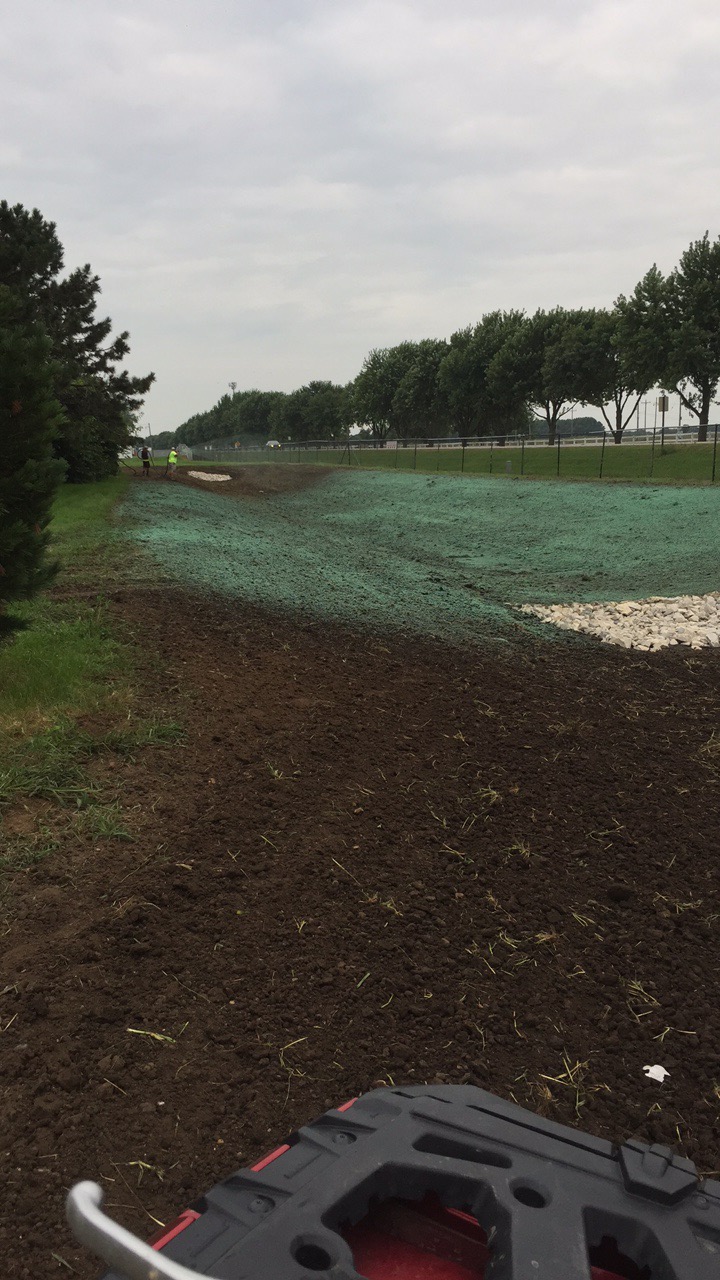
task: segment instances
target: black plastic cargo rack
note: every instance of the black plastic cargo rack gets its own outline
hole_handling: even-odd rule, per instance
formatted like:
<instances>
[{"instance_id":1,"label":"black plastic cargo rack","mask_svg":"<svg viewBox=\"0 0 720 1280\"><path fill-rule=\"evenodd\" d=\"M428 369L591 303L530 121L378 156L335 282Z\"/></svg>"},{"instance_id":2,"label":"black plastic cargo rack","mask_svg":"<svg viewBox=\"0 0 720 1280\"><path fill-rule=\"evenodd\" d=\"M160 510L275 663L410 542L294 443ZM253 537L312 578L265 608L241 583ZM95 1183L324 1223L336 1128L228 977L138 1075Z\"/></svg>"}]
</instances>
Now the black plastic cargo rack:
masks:
<instances>
[{"instance_id":1,"label":"black plastic cargo rack","mask_svg":"<svg viewBox=\"0 0 720 1280\"><path fill-rule=\"evenodd\" d=\"M720 1182L699 1180L694 1165L665 1148L629 1141L620 1147L544 1119L472 1086L381 1088L324 1114L250 1169L238 1171L213 1188L165 1230L149 1249L99 1212L100 1189L86 1182L69 1193L68 1216L77 1236L115 1268L107 1277L183 1276L183 1270L221 1280L335 1280L633 1280L720 1280Z\"/></svg>"}]
</instances>

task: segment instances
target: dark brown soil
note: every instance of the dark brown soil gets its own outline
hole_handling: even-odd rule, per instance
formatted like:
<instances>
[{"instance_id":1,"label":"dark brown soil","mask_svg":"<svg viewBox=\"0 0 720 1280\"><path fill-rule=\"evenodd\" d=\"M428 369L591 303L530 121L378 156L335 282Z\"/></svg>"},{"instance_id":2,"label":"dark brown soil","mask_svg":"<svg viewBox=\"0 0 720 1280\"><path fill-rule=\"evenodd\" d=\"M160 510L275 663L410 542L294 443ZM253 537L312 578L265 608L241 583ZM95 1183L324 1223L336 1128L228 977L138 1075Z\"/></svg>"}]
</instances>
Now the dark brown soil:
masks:
<instances>
[{"instance_id":1,"label":"dark brown soil","mask_svg":"<svg viewBox=\"0 0 720 1280\"><path fill-rule=\"evenodd\" d=\"M295 1126L379 1082L470 1081L566 1122L614 1139L632 1134L677 1145L707 1171L720 1167L717 960L720 913L716 848L720 802L713 735L720 724L720 670L715 653L664 653L649 660L613 650L561 644L467 653L295 624L175 592L125 593L115 606L166 674L163 701L188 729L186 745L149 749L134 763L118 757L101 766L108 793L121 795L136 843L113 840L72 848L14 880L0 969L2 1256L7 1280L60 1274L95 1275L97 1268L73 1243L63 1223L63 1193L79 1177L101 1180L111 1212L145 1236L232 1169L270 1150ZM642 1066L659 1062L672 1073L663 1086L645 1079Z\"/></svg>"},{"instance_id":2,"label":"dark brown soil","mask_svg":"<svg viewBox=\"0 0 720 1280\"><path fill-rule=\"evenodd\" d=\"M189 466L180 466L171 481L165 474L165 469L158 463L150 470L149 479L153 482L182 484L236 498L261 498L279 494L296 492L320 484L333 471L330 467L260 463L246 466L207 464L200 460ZM217 482L208 482L189 476L189 470L232 476L229 481ZM138 483L147 483L138 470L135 478Z\"/></svg>"}]
</instances>

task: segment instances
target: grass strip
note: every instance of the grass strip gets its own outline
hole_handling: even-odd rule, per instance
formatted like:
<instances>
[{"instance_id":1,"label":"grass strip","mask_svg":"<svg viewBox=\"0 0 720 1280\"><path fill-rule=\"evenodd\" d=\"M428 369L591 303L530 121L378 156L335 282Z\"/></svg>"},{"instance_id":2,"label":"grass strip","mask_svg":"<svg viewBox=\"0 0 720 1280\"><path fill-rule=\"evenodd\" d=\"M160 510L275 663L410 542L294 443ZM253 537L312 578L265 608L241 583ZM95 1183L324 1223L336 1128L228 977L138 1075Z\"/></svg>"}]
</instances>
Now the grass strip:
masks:
<instances>
[{"instance_id":1,"label":"grass strip","mask_svg":"<svg viewBox=\"0 0 720 1280\"><path fill-rule=\"evenodd\" d=\"M714 459L714 444L661 444L659 436L656 444L614 444L581 446L562 439L559 446L535 445L526 447L500 446L467 449L455 448L439 448L421 443L407 447L387 448L353 447L350 455L342 450L299 449L284 446L282 451L218 450L204 458L200 449L193 467L212 465L295 464L332 466L344 469L411 471L422 474L511 477L598 481L627 481L658 484L703 484L712 482L715 459L715 481L720 483L720 457Z\"/></svg>"},{"instance_id":2,"label":"grass strip","mask_svg":"<svg viewBox=\"0 0 720 1280\"><path fill-rule=\"evenodd\" d=\"M129 555L116 535L112 523L115 506L125 491L127 482L119 478L83 486L64 485L59 492L53 509L52 552L62 565L53 591L13 610L27 625L14 640L0 647L0 729L41 721L54 712L71 709L76 713L89 709L107 696L107 682L123 661L122 646L111 628L103 592L121 580Z\"/></svg>"},{"instance_id":3,"label":"grass strip","mask_svg":"<svg viewBox=\"0 0 720 1280\"><path fill-rule=\"evenodd\" d=\"M119 802L93 776L91 760L109 753L132 759L148 747L169 745L180 740L183 731L163 714L140 712L134 675L138 657L127 638L118 633L105 596L108 589L128 580L139 554L116 535L115 508L127 489L128 479L121 477L89 485L62 486L53 509L52 551L62 565L52 591L17 610L28 627L0 649L0 826L0 872L12 873L26 869L75 843L112 839L132 839Z\"/></svg>"},{"instance_id":4,"label":"grass strip","mask_svg":"<svg viewBox=\"0 0 720 1280\"><path fill-rule=\"evenodd\" d=\"M89 774L88 767L92 760L103 755L123 756L131 759L150 746L167 746L178 742L184 737L181 727L158 714L110 728L98 734L93 734L80 727L71 716L63 716L53 725L28 735L5 735L0 773L0 819L12 806L24 811L30 806L36 817L30 832L0 837L0 873L24 870L57 852L72 840L133 839L125 823L122 807L118 799L104 799L103 788Z\"/></svg>"}]
</instances>

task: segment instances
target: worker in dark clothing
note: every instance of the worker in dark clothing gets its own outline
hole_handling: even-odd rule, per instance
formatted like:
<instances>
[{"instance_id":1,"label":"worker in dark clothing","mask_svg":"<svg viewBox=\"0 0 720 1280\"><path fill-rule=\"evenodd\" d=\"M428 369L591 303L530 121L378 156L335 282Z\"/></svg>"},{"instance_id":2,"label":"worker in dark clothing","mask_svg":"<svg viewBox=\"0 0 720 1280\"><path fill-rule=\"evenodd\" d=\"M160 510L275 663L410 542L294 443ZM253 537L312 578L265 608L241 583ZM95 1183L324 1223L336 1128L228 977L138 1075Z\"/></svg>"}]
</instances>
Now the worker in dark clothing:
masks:
<instances>
[{"instance_id":1,"label":"worker in dark clothing","mask_svg":"<svg viewBox=\"0 0 720 1280\"><path fill-rule=\"evenodd\" d=\"M143 478L149 480L151 460L150 453L147 447L143 445L140 456L142 461L143 473Z\"/></svg>"}]
</instances>

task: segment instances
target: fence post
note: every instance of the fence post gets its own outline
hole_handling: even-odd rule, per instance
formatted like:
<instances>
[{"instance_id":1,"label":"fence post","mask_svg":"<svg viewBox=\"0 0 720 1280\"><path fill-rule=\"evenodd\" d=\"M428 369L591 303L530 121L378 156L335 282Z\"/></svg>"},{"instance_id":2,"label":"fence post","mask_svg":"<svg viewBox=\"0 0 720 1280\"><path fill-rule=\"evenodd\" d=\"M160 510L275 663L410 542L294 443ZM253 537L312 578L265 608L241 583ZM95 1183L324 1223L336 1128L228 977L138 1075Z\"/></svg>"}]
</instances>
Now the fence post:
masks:
<instances>
[{"instance_id":1,"label":"fence post","mask_svg":"<svg viewBox=\"0 0 720 1280\"><path fill-rule=\"evenodd\" d=\"M493 472L493 455L494 439L491 439L490 446L490 474L494 473Z\"/></svg>"},{"instance_id":2,"label":"fence post","mask_svg":"<svg viewBox=\"0 0 720 1280\"><path fill-rule=\"evenodd\" d=\"M715 483L716 469L716 457L717 451L718 429L717 424L714 429L713 457L712 466L712 482Z\"/></svg>"},{"instance_id":3,"label":"fence post","mask_svg":"<svg viewBox=\"0 0 720 1280\"><path fill-rule=\"evenodd\" d=\"M465 453L466 443L463 439L462 444L462 452L461 469L461 473L464 473Z\"/></svg>"},{"instance_id":4,"label":"fence post","mask_svg":"<svg viewBox=\"0 0 720 1280\"><path fill-rule=\"evenodd\" d=\"M558 430L557 439L557 465L556 474L558 478L560 475L560 456L561 436Z\"/></svg>"},{"instance_id":5,"label":"fence post","mask_svg":"<svg viewBox=\"0 0 720 1280\"><path fill-rule=\"evenodd\" d=\"M415 441L414 444L413 470L416 470L417 450L417 441Z\"/></svg>"},{"instance_id":6,"label":"fence post","mask_svg":"<svg viewBox=\"0 0 720 1280\"><path fill-rule=\"evenodd\" d=\"M603 436L601 450L600 468L599 473L599 478L602 479L603 475L604 457L606 442L606 434L603 430Z\"/></svg>"},{"instance_id":7,"label":"fence post","mask_svg":"<svg viewBox=\"0 0 720 1280\"><path fill-rule=\"evenodd\" d=\"M653 428L653 433L651 450L650 471L650 477L652 477L654 468L654 456L655 450L656 432L656 428Z\"/></svg>"},{"instance_id":8,"label":"fence post","mask_svg":"<svg viewBox=\"0 0 720 1280\"><path fill-rule=\"evenodd\" d=\"M520 475L523 476L524 474L524 462L525 442L525 438L521 436L521 462Z\"/></svg>"}]
</instances>

